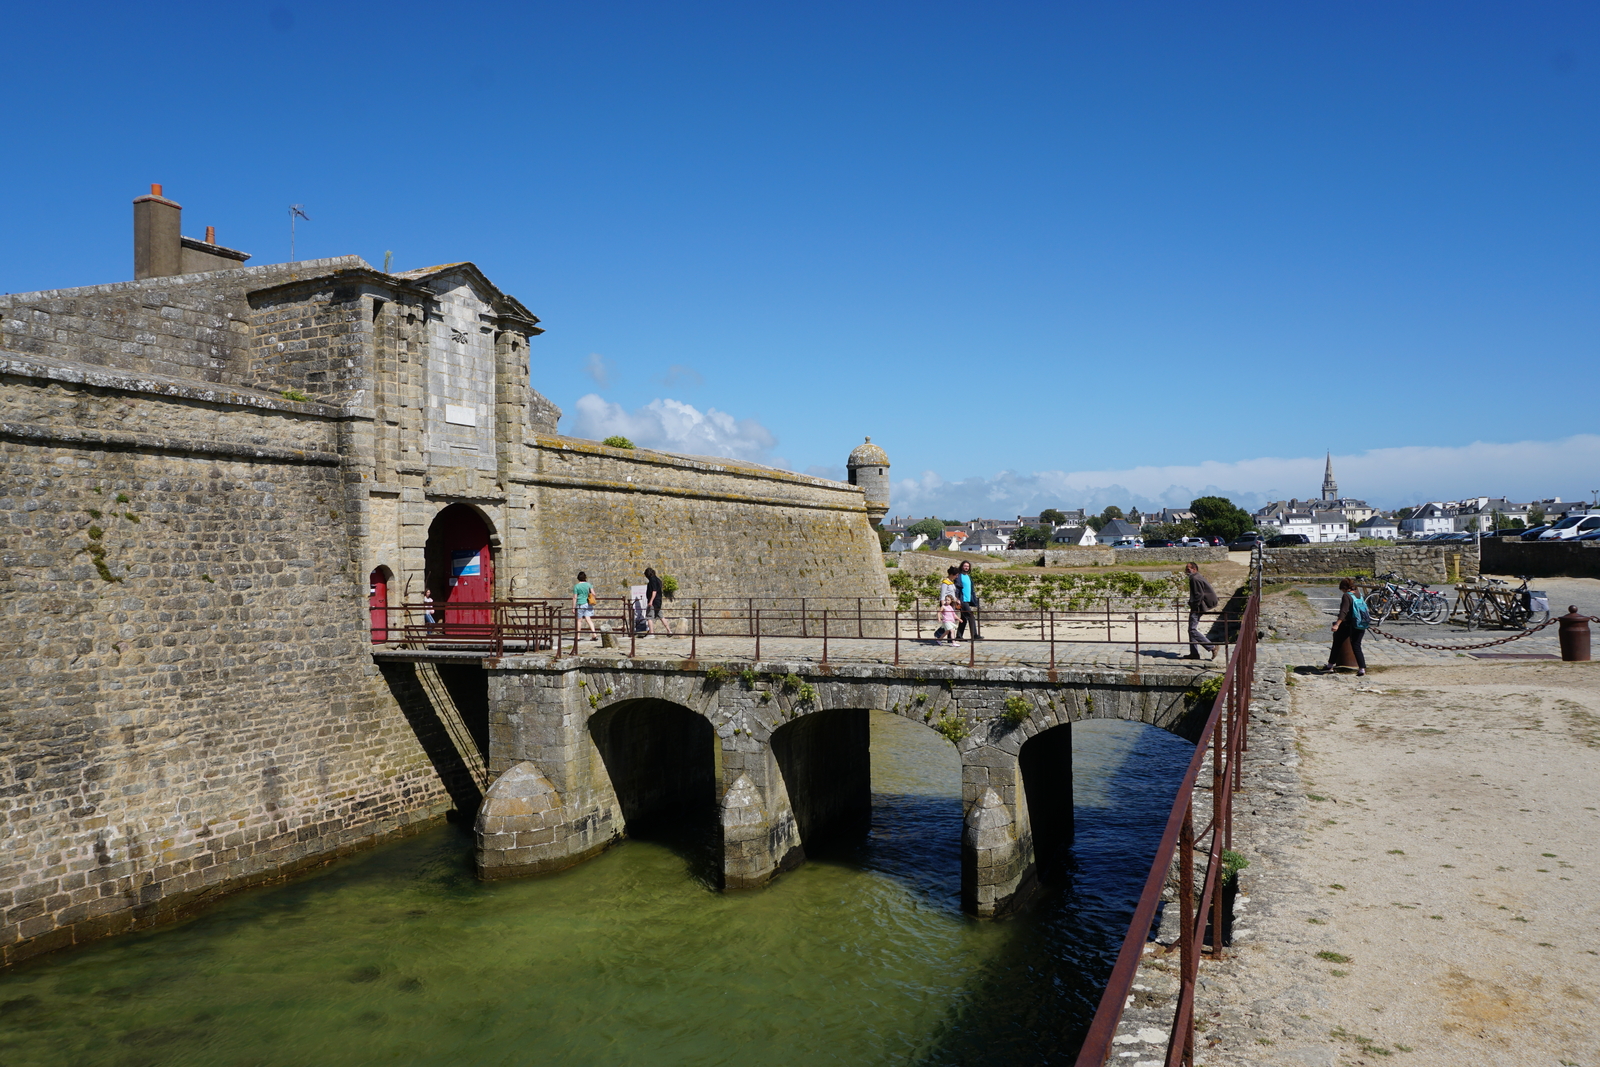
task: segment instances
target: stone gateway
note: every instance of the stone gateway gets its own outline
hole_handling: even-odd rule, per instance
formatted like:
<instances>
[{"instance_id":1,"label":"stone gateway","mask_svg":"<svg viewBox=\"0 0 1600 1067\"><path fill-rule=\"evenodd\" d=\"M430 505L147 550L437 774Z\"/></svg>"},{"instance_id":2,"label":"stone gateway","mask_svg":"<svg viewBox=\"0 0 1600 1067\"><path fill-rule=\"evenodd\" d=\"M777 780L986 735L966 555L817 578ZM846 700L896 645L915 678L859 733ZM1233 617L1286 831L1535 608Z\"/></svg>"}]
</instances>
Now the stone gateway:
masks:
<instances>
[{"instance_id":1,"label":"stone gateway","mask_svg":"<svg viewBox=\"0 0 1600 1067\"><path fill-rule=\"evenodd\" d=\"M426 589L440 605L564 594L582 568L604 596L622 596L650 564L697 596L889 596L872 519L886 507L886 457L864 488L729 460L612 447L559 434L560 410L534 388L538 318L468 262L386 274L354 256L247 268L246 254L181 235L179 206L155 189L136 204L136 281L0 297L0 605L5 660L0 685L0 960L7 962L172 915L234 887L276 877L471 807L488 787L484 672L475 666L374 664L401 603L420 603Z\"/></svg>"}]
</instances>

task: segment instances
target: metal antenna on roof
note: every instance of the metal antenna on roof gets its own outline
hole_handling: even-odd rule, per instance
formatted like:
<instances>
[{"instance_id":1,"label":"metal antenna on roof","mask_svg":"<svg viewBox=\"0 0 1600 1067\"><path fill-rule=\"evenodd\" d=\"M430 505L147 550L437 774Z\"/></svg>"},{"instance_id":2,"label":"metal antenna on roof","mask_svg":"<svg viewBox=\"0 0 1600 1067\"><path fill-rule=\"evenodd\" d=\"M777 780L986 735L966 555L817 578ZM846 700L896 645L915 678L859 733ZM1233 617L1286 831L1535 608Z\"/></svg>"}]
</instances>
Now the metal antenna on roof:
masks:
<instances>
[{"instance_id":1,"label":"metal antenna on roof","mask_svg":"<svg viewBox=\"0 0 1600 1067\"><path fill-rule=\"evenodd\" d=\"M295 227L297 217L309 221L309 216L304 210L302 204L294 204L288 208L291 224L291 253L290 262L296 262L295 245Z\"/></svg>"}]
</instances>

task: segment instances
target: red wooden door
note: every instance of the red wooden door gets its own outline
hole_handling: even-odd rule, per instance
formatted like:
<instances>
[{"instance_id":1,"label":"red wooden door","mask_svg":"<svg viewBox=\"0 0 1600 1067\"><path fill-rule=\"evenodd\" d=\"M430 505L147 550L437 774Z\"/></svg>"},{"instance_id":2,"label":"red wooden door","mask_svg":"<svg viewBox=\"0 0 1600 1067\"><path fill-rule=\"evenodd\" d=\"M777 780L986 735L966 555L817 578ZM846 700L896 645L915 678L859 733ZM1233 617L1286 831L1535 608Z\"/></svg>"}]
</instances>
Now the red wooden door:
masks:
<instances>
[{"instance_id":1,"label":"red wooden door","mask_svg":"<svg viewBox=\"0 0 1600 1067\"><path fill-rule=\"evenodd\" d=\"M434 591L436 601L443 602L445 624L471 624L488 625L492 622L493 562L487 527L473 509L457 503L447 508L435 519L430 540L442 551L448 575L446 589Z\"/></svg>"},{"instance_id":2,"label":"red wooden door","mask_svg":"<svg viewBox=\"0 0 1600 1067\"><path fill-rule=\"evenodd\" d=\"M369 576L369 599L371 638L372 643L382 643L388 640L388 617L387 574L383 569L373 570Z\"/></svg>"}]
</instances>

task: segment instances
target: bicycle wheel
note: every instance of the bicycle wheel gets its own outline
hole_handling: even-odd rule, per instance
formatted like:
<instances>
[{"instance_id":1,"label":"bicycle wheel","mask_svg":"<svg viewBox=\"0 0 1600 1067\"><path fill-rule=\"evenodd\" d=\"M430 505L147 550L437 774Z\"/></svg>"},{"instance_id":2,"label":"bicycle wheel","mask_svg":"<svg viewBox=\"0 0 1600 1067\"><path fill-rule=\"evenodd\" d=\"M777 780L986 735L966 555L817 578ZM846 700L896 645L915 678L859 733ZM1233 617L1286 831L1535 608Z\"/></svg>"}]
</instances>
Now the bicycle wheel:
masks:
<instances>
[{"instance_id":1,"label":"bicycle wheel","mask_svg":"<svg viewBox=\"0 0 1600 1067\"><path fill-rule=\"evenodd\" d=\"M1393 610L1393 601L1386 593L1378 592L1370 595L1366 598L1370 619L1370 626L1375 628L1381 625Z\"/></svg>"},{"instance_id":2,"label":"bicycle wheel","mask_svg":"<svg viewBox=\"0 0 1600 1067\"><path fill-rule=\"evenodd\" d=\"M1419 616L1424 623L1430 625L1437 625L1443 622L1449 615L1449 606L1447 598L1443 594L1429 593L1422 600Z\"/></svg>"}]
</instances>

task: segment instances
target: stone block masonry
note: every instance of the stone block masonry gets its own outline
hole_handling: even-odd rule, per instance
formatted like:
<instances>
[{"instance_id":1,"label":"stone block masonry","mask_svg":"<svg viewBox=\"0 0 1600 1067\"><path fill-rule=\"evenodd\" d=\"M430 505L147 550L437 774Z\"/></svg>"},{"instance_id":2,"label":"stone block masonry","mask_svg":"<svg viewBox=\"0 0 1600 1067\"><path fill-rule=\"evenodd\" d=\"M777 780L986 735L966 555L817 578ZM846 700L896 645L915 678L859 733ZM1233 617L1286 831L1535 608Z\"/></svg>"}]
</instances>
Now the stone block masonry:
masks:
<instances>
[{"instance_id":1,"label":"stone block masonry","mask_svg":"<svg viewBox=\"0 0 1600 1067\"><path fill-rule=\"evenodd\" d=\"M564 596L584 568L604 596L623 596L649 565L678 579L683 597L888 597L861 488L732 461L620 449L557 435L558 408L531 387L529 354L539 319L466 262L391 275L346 257L0 298L0 472L0 964L176 914L231 888L277 877L458 811L471 817L489 793L491 818L525 821L549 810L546 786L573 803L561 776L492 788L484 673L477 665L373 663L394 608L454 589L452 564L468 549L489 581L472 588L482 598ZM514 848L536 848L552 827L525 828ZM632 728L623 728L612 748L627 752ZM625 790L618 809L651 793ZM689 777L710 784L709 765Z\"/></svg>"},{"instance_id":2,"label":"stone block masonry","mask_svg":"<svg viewBox=\"0 0 1600 1067\"><path fill-rule=\"evenodd\" d=\"M962 847L963 907L984 918L1004 914L1025 896L1036 868L1030 813L1039 811L1053 830L1070 834L1070 763L1028 758L1026 752L1060 753L1062 733L1031 745L1053 728L1091 717L1142 721L1192 740L1202 720L1188 694L1198 677L1193 671L1051 671L1035 668L900 668L863 664L819 669L815 663L755 663L709 670L710 665L529 656L503 658L488 668L490 769L498 777L485 798L476 826L478 871L486 880L543 873L580 863L632 831L636 820L707 787L714 791L722 839L720 880L727 889L757 888L804 859L806 850L870 817L867 711L897 713L932 730L954 722L966 816ZM1008 701L1020 697L1028 712L1023 722L1007 725ZM629 716L645 720L647 729L618 729ZM730 667L754 671L741 680Z\"/></svg>"},{"instance_id":3,"label":"stone block masonry","mask_svg":"<svg viewBox=\"0 0 1600 1067\"><path fill-rule=\"evenodd\" d=\"M160 920L226 889L277 876L442 816L451 803L426 754L372 665L350 561L349 532L332 413L316 406L111 376L12 357L0 389L0 657L0 962Z\"/></svg>"},{"instance_id":4,"label":"stone block masonry","mask_svg":"<svg viewBox=\"0 0 1600 1067\"><path fill-rule=\"evenodd\" d=\"M1433 583L1444 583L1474 577L1480 572L1476 545L1436 545L1399 543L1391 546L1329 545L1305 545L1263 550L1264 575L1269 578L1335 574L1348 571L1371 575L1394 572L1406 577Z\"/></svg>"}]
</instances>

